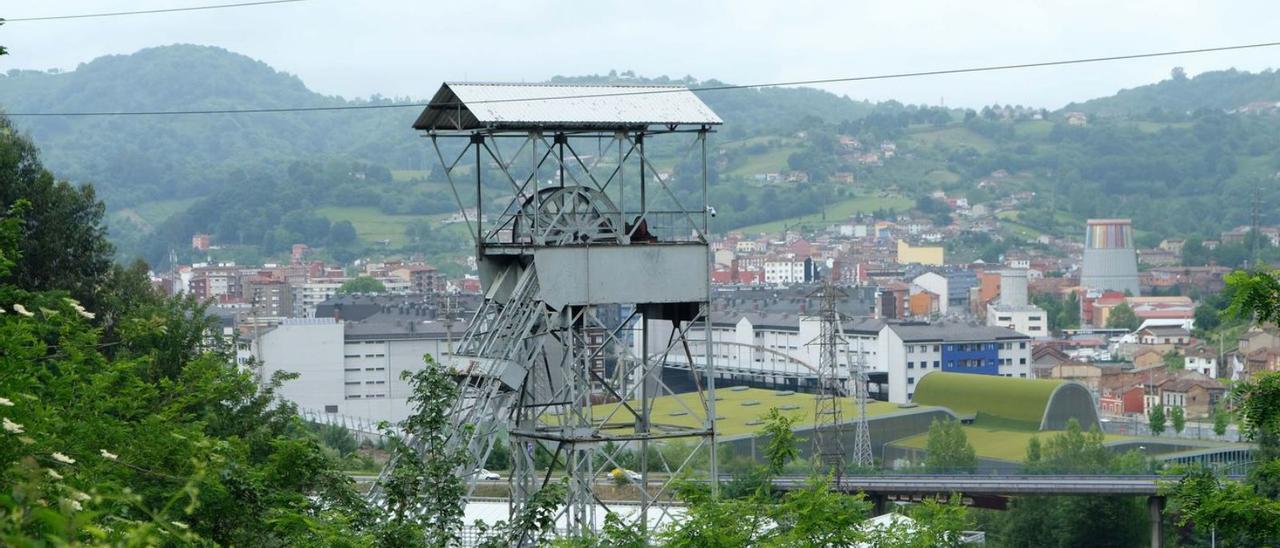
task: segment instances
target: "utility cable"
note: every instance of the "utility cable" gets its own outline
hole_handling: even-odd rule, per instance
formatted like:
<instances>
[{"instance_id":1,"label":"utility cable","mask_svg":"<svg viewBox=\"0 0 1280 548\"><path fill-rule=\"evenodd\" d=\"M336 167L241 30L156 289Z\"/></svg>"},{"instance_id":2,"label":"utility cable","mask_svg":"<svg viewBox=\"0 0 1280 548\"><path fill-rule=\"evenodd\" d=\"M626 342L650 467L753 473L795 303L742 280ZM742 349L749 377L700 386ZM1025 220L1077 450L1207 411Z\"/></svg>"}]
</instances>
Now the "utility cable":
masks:
<instances>
[{"instance_id":1,"label":"utility cable","mask_svg":"<svg viewBox=\"0 0 1280 548\"><path fill-rule=\"evenodd\" d=\"M711 86L691 89L682 86L638 87L643 89L628 91L522 98L494 99L459 102L435 103L436 107L446 107L506 103L586 99L592 98L683 93L689 91L697 93L750 89L870 81L999 71L1131 60L1273 47L1280 46L1280 41L1247 44L1061 60L896 73L736 85ZM127 111L49 112L23 112L3 113L10 117L74 117L245 114L390 109L394 108L427 107L429 103L414 102L360 105L346 105L303 107L282 107L239 109L210 109L167 111Z\"/></svg>"},{"instance_id":2,"label":"utility cable","mask_svg":"<svg viewBox=\"0 0 1280 548\"><path fill-rule=\"evenodd\" d=\"M237 3L199 6L132 11L94 13L56 16L48 16L13 18L0 18L0 22L27 22L61 20L107 17L167 13L219 9L302 2L308 0L263 0L259 1Z\"/></svg>"}]
</instances>

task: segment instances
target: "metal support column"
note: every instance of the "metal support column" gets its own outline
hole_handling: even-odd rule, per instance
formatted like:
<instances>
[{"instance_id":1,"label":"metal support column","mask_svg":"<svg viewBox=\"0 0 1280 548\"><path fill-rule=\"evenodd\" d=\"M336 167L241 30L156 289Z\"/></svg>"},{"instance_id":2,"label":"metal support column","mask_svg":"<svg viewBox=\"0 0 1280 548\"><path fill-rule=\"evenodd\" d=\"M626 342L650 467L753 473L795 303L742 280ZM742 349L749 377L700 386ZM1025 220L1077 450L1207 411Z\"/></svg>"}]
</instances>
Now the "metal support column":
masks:
<instances>
[{"instance_id":1,"label":"metal support column","mask_svg":"<svg viewBox=\"0 0 1280 548\"><path fill-rule=\"evenodd\" d=\"M1163 548L1164 544L1163 515L1165 500L1164 496L1149 496L1147 502L1148 511L1151 527L1151 548Z\"/></svg>"}]
</instances>

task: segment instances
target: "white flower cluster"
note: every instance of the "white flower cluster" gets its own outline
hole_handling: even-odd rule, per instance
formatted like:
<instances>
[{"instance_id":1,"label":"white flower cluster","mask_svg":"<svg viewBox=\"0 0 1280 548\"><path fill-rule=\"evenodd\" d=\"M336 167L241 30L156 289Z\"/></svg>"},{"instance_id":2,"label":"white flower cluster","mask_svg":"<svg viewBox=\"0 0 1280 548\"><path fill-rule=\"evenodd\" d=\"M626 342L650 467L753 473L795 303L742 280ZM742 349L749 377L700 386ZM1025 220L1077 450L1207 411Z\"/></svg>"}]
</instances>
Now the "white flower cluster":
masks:
<instances>
[{"instance_id":1,"label":"white flower cluster","mask_svg":"<svg viewBox=\"0 0 1280 548\"><path fill-rule=\"evenodd\" d=\"M21 304L16 303L12 305L13 310L19 314L26 317L33 317L34 313L29 311Z\"/></svg>"},{"instance_id":2,"label":"white flower cluster","mask_svg":"<svg viewBox=\"0 0 1280 548\"><path fill-rule=\"evenodd\" d=\"M95 314L86 310L79 302L73 299L66 299L71 307L76 310L78 314L86 319L94 319Z\"/></svg>"},{"instance_id":3,"label":"white flower cluster","mask_svg":"<svg viewBox=\"0 0 1280 548\"><path fill-rule=\"evenodd\" d=\"M20 434L24 432L24 427L20 424L13 422L6 417L0 418L0 424L6 432L13 434Z\"/></svg>"}]
</instances>

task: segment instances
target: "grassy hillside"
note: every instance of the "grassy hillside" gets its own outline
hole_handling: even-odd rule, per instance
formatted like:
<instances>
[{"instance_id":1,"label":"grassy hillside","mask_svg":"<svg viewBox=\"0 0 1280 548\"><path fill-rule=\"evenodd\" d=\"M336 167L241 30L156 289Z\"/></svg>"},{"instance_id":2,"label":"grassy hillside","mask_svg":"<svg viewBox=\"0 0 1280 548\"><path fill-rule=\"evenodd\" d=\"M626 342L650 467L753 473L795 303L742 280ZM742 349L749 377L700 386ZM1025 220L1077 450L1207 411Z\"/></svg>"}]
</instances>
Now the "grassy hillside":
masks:
<instances>
[{"instance_id":1,"label":"grassy hillside","mask_svg":"<svg viewBox=\"0 0 1280 548\"><path fill-rule=\"evenodd\" d=\"M834 203L825 209L825 217L823 212L787 218L745 227L735 230L748 234L754 234L779 231L789 227L804 225L812 226L829 224L846 219L852 215L860 213L871 213L877 210L893 209L899 211L905 211L911 208L913 203L910 199L899 196L859 196Z\"/></svg>"}]
</instances>

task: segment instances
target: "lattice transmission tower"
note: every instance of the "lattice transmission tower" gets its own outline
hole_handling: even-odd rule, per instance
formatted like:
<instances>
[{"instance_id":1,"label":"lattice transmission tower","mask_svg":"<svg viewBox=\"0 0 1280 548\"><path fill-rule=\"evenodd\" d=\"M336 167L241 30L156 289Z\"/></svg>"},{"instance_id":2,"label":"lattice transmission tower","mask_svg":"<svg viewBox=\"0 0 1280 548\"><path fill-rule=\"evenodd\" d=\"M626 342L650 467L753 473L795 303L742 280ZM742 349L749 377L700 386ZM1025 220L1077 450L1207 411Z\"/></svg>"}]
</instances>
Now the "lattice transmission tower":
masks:
<instances>
[{"instance_id":1,"label":"lattice transmission tower","mask_svg":"<svg viewBox=\"0 0 1280 548\"><path fill-rule=\"evenodd\" d=\"M429 139L460 208L459 221L475 241L477 265L486 298L453 353L440 361L452 370L462 392L451 410L451 447L467 452L467 463L457 469L472 491L494 443L509 439L514 468L510 478L512 515L520 512L535 493L564 476L569 486L555 518L557 531L571 536L597 531L610 511L645 530L663 525L670 516L671 480L690 477L716 483L714 352L711 346L706 138L721 120L689 90L675 86L607 86L444 83L414 124ZM672 172L656 168L644 150L652 138L687 148L677 163L683 197L700 187L702 204L683 204L672 189ZM683 442L693 449L687 458L670 462L658 445ZM678 409L655 413L657 398L678 395L667 400ZM369 497L376 504L386 502L378 482ZM631 499L635 503L612 508L606 500ZM620 481L625 485L606 494L598 489ZM632 473L619 464L628 460L638 463ZM702 356L694 357L690 344L703 346ZM394 461L382 470L385 478L397 467Z\"/></svg>"},{"instance_id":2,"label":"lattice transmission tower","mask_svg":"<svg viewBox=\"0 0 1280 548\"><path fill-rule=\"evenodd\" d=\"M862 339L859 337L855 355L851 361L849 369L851 381L853 388L852 392L858 412L858 416L854 422L854 442L853 449L849 456L849 463L864 471L874 466L874 459L871 444L867 410L868 398L868 380L866 355Z\"/></svg>"},{"instance_id":3,"label":"lattice transmission tower","mask_svg":"<svg viewBox=\"0 0 1280 548\"><path fill-rule=\"evenodd\" d=\"M841 371L841 361L839 357L842 349L847 350L847 345L841 335L840 316L836 306L837 299L843 294L827 280L814 294L821 301L819 338L815 341L819 351L814 424L813 453L822 470L827 473L832 473L838 478L844 473L846 452L843 443L844 427L842 416L843 399L847 396L847 374Z\"/></svg>"}]
</instances>

